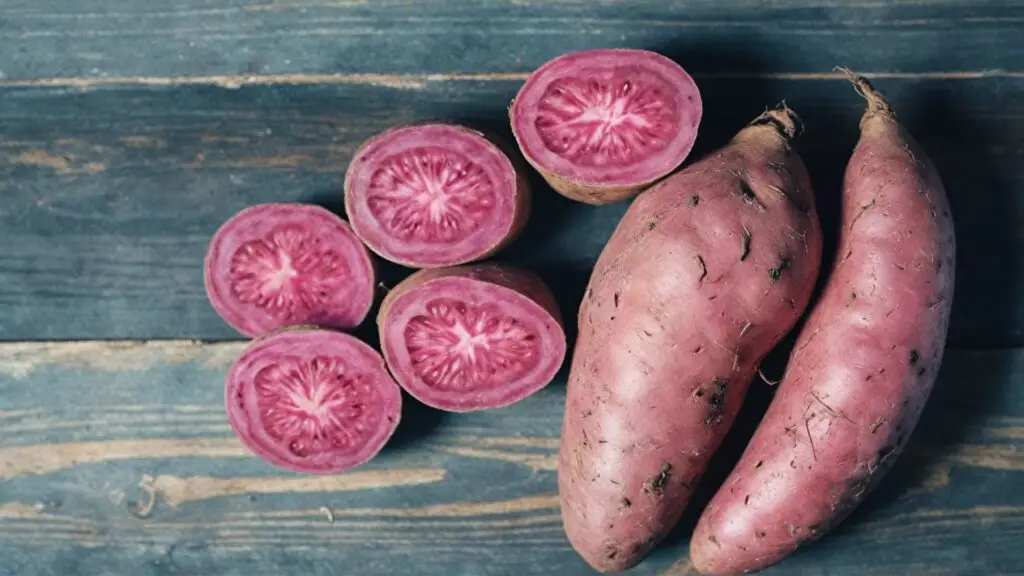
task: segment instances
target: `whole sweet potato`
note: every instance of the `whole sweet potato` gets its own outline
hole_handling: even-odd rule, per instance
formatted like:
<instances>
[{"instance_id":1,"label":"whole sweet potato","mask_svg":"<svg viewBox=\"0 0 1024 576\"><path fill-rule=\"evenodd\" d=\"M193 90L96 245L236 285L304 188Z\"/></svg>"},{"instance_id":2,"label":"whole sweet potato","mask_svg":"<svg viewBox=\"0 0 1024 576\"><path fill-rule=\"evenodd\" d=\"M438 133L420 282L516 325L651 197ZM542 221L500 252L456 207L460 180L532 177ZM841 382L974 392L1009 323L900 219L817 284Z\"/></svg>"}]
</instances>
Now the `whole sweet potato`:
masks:
<instances>
[{"instance_id":1,"label":"whole sweet potato","mask_svg":"<svg viewBox=\"0 0 1024 576\"><path fill-rule=\"evenodd\" d=\"M596 263L578 316L579 334L572 361L557 474L564 526L571 544L596 570L607 572L625 569L637 563L678 521L706 464L731 425L761 359L790 330L807 306L820 267L821 233L810 182L802 161L790 146L800 121L790 109L784 108L764 113L735 135L726 146L640 194L623 217Z\"/></svg>"},{"instance_id":2,"label":"whole sweet potato","mask_svg":"<svg viewBox=\"0 0 1024 576\"><path fill-rule=\"evenodd\" d=\"M927 156L897 122L890 106L863 78L853 77L856 87L869 103L860 125L861 138L847 166L843 189L842 224L837 261L824 291L799 336L779 390L738 464L704 511L693 536L690 551L694 566L701 572L723 574L756 570L777 562L805 543L820 537L843 520L879 482L903 448L930 393L942 359L954 288L955 240L950 211L942 183Z\"/></svg>"}]
</instances>

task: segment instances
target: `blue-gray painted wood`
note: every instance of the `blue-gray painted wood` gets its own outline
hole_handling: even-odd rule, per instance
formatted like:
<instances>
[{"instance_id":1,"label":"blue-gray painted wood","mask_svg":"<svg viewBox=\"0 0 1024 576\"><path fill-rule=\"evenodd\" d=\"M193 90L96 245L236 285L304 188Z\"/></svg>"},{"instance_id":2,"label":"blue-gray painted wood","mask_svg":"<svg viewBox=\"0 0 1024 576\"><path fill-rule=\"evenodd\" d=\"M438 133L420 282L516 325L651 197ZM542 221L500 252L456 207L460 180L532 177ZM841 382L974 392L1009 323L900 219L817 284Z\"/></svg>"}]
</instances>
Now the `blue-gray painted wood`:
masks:
<instances>
[{"instance_id":1,"label":"blue-gray painted wood","mask_svg":"<svg viewBox=\"0 0 1024 576\"><path fill-rule=\"evenodd\" d=\"M554 464L564 392L564 378L512 408L473 414L443 414L409 404L397 436L378 458L350 473L321 479L280 471L247 454L232 438L222 414L223 375L242 344L139 343L0 344L0 574L15 576L220 574L389 575L578 575L593 574L567 544L558 516ZM964 576L1022 573L1024 553L1018 544L1024 523L1024 388L1016 384L1024 373L1024 351L950 352L933 396L907 450L878 491L836 531L765 573L778 575L949 574ZM686 574L686 542L697 513L737 457L773 390L762 383L753 386L750 399L679 528L632 574L658 576ZM155 506L139 512L148 499L147 489L154 489ZM347 489L345 483L361 478L362 489Z\"/></svg>"},{"instance_id":2,"label":"blue-gray painted wood","mask_svg":"<svg viewBox=\"0 0 1024 576\"><path fill-rule=\"evenodd\" d=\"M215 340L238 337L208 305L200 277L207 241L219 225L237 211L257 202L292 200L316 202L342 212L342 183L350 154L364 139L395 124L429 118L468 122L510 138L505 107L521 83L510 81L433 81L417 88L396 88L359 84L223 87L104 87L86 91L49 88L6 88L0 96L0 340L119 338L190 338ZM1024 307L1015 305L1024 277L1017 255L1024 253L1024 238L1018 232L1024 209L1017 199L1024 193L1024 99L1024 78L891 80L876 81L936 162L948 188L959 238L958 284L949 344L956 347L1024 346ZM836 230L838 193L844 165L854 145L863 103L845 80L781 80L719 79L700 82L707 108L693 159L714 148L766 107L784 99L804 118L807 130L797 143L812 173L830 251ZM573 317L593 262L626 206L593 207L571 202L554 193L534 174L537 191L533 215L521 240L497 256L537 269L551 284L567 317ZM409 271L384 265L384 282L391 284Z\"/></svg>"},{"instance_id":3,"label":"blue-gray painted wood","mask_svg":"<svg viewBox=\"0 0 1024 576\"><path fill-rule=\"evenodd\" d=\"M569 50L614 46L650 48L671 52L695 71L706 73L823 72L842 65L874 72L902 72L982 70L1022 70L1024 46L1018 39L1024 20L1024 4L1018 1L976 0L938 0L905 2L796 0L605 0L586 2L551 0L401 0L186 0L174 2L144 2L137 0L6 0L0 10L0 69L8 80L70 77L389 73L393 74L526 72L548 59Z\"/></svg>"}]
</instances>

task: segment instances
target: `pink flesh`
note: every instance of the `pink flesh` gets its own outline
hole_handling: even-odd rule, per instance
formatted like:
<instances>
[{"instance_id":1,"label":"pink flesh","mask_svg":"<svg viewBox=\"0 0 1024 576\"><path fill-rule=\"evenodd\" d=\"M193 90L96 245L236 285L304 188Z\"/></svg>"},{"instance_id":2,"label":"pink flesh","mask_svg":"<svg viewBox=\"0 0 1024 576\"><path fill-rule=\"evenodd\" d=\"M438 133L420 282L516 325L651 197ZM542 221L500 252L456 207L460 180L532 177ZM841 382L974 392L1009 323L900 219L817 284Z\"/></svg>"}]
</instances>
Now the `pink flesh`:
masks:
<instances>
[{"instance_id":1,"label":"pink flesh","mask_svg":"<svg viewBox=\"0 0 1024 576\"><path fill-rule=\"evenodd\" d=\"M388 260L418 267L452 265L475 260L489 252L505 239L513 225L516 211L517 177L511 162L493 143L462 127L436 124L404 127L385 132L369 142L351 162L346 179L346 204L354 230L372 250Z\"/></svg>"},{"instance_id":2,"label":"pink flesh","mask_svg":"<svg viewBox=\"0 0 1024 576\"><path fill-rule=\"evenodd\" d=\"M390 308L384 329L384 354L397 380L412 395L425 404L448 411L468 411L503 407L519 401L544 387L554 377L564 360L566 345L563 331L554 318L538 304L511 289L467 278L446 277L423 284L398 297Z\"/></svg>"},{"instance_id":3,"label":"pink flesh","mask_svg":"<svg viewBox=\"0 0 1024 576\"><path fill-rule=\"evenodd\" d=\"M208 295L214 308L225 321L246 336L257 337L285 325L310 324L347 330L361 323L372 305L374 273L369 254L344 221L328 211L317 206L298 204L262 204L244 210L225 223L215 234L206 257L204 275Z\"/></svg>"},{"instance_id":4,"label":"pink flesh","mask_svg":"<svg viewBox=\"0 0 1024 576\"><path fill-rule=\"evenodd\" d=\"M635 50L595 50L568 54L548 62L530 76L513 103L514 130L525 155L545 170L574 182L606 186L637 184L656 179L680 165L692 149L702 114L702 101L696 85L690 76L671 60L651 52ZM608 118L617 120L617 125L608 125Z\"/></svg>"},{"instance_id":5,"label":"pink flesh","mask_svg":"<svg viewBox=\"0 0 1024 576\"><path fill-rule=\"evenodd\" d=\"M364 463L377 454L394 432L400 419L401 390L388 373L381 356L369 346L346 334L324 330L301 330L279 333L256 343L244 352L231 367L227 377L226 408L233 431L248 448L267 462L289 470L312 473L336 473Z\"/></svg>"}]
</instances>

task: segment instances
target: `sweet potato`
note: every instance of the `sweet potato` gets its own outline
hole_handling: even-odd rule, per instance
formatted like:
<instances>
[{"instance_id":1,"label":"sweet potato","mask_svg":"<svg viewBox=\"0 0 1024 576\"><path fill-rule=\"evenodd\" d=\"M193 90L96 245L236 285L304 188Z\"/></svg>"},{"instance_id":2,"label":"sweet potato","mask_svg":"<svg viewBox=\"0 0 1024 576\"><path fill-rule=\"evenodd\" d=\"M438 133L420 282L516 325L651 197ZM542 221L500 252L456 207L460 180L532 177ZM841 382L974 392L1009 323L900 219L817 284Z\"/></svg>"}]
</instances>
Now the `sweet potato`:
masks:
<instances>
[{"instance_id":1,"label":"sweet potato","mask_svg":"<svg viewBox=\"0 0 1024 576\"><path fill-rule=\"evenodd\" d=\"M809 178L802 161L790 145L800 121L790 109L782 108L764 113L738 132L726 146L637 196L598 258L579 311L579 335L572 359L558 466L558 482L565 530L573 546L594 568L605 573L635 565L676 524L711 456L730 427L760 361L795 324L807 305L820 268L821 232Z\"/></svg>"},{"instance_id":2,"label":"sweet potato","mask_svg":"<svg viewBox=\"0 0 1024 576\"><path fill-rule=\"evenodd\" d=\"M419 270L391 289L382 303L377 318L381 347L389 369L399 383L412 397L433 408L454 412L465 412L501 408L517 403L548 385L563 364L567 348L562 316L553 295L543 280L529 270L496 263L478 263L467 265Z\"/></svg>"},{"instance_id":3,"label":"sweet potato","mask_svg":"<svg viewBox=\"0 0 1024 576\"><path fill-rule=\"evenodd\" d=\"M391 378L381 354L352 335L307 325L281 327L253 341L231 365L225 381L225 407L231 429L242 444L262 460L285 470L313 474L337 474L364 464L376 456L395 433L401 417L402 398L400 386Z\"/></svg>"},{"instance_id":4,"label":"sweet potato","mask_svg":"<svg viewBox=\"0 0 1024 576\"><path fill-rule=\"evenodd\" d=\"M624 201L673 171L688 157L695 142L703 113L703 106L698 86L684 68L666 57L652 51L633 49L593 49L567 53L550 60L531 73L517 94L509 110L510 122L515 139L525 158L556 192L576 201L597 205Z\"/></svg>"},{"instance_id":5,"label":"sweet potato","mask_svg":"<svg viewBox=\"0 0 1024 576\"><path fill-rule=\"evenodd\" d=\"M863 78L852 76L856 88L869 103L860 123L861 136L845 171L839 248L836 263L824 290L799 335L778 392L734 470L704 511L692 538L690 551L694 566L703 573L732 573L759 569L778 562L801 545L818 538L840 523L882 479L906 444L932 388L942 359L954 289L955 239L949 205L940 178L926 154L899 123L887 102Z\"/></svg>"},{"instance_id":6,"label":"sweet potato","mask_svg":"<svg viewBox=\"0 0 1024 576\"><path fill-rule=\"evenodd\" d=\"M345 179L345 207L353 231L374 253L387 260L412 268L432 268L469 263L493 255L514 241L522 231L528 220L532 198L525 162L505 150L506 146L493 137L461 125L433 122L396 126L374 136L360 146L348 167Z\"/></svg>"}]
</instances>

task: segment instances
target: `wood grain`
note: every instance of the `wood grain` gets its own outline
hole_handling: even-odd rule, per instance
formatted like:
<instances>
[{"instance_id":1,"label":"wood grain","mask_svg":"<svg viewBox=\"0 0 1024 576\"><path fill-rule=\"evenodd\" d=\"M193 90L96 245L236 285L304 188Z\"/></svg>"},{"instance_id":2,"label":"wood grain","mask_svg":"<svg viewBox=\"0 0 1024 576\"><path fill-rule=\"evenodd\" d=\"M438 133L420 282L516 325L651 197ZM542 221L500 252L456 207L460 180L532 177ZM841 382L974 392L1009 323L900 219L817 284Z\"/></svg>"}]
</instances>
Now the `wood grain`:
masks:
<instances>
[{"instance_id":1,"label":"wood grain","mask_svg":"<svg viewBox=\"0 0 1024 576\"><path fill-rule=\"evenodd\" d=\"M316 202L341 213L343 175L354 148L376 132L399 123L435 117L469 123L509 138L505 107L521 83L513 80L433 81L415 89L356 84L223 87L215 86L103 86L85 90L54 88L0 88L0 230L4 231L0 259L0 340L182 338L219 341L238 337L211 309L202 287L201 264L208 240L219 225L237 211L258 202L296 200ZM957 293L949 343L957 347L1024 346L1024 308L1013 305L1024 275L1011 256L1024 252L1024 237L1018 233L1022 207L1015 199L1024 191L1024 105L1024 77L981 77L953 79L881 79L877 82L936 161L951 196L961 249ZM707 79L700 84L708 103L694 158L723 143L743 123L783 98L802 115L808 131L797 142L812 172L830 248L834 236L842 169L853 146L862 103L844 80L829 76L811 79ZM537 269L549 282L567 316L577 308L591 265L626 207L619 205L596 208L573 203L552 192L533 174L538 191L532 218L520 241L498 256ZM382 266L382 279L389 286L409 272L403 268Z\"/></svg>"},{"instance_id":2,"label":"wood grain","mask_svg":"<svg viewBox=\"0 0 1024 576\"><path fill-rule=\"evenodd\" d=\"M222 390L224 373L241 343L149 342L0 343L0 366L17 366L0 372L0 488L0 574L309 574L318 575L413 574L592 574L568 545L561 528L554 472L565 380L506 410L460 415L436 413L410 401L396 439L375 460L351 472L326 478L292 474L267 466L240 447L223 421ZM1016 543L1024 534L1024 496L1017 488L1024 479L1024 388L1014 385L1024 373L1024 350L949 352L934 395L910 446L880 490L836 532L765 574L1012 574L1024 560ZM687 574L686 539L695 514L736 458L773 389L756 385L736 432L730 436L678 531L634 572L662 576Z\"/></svg>"},{"instance_id":3,"label":"wood grain","mask_svg":"<svg viewBox=\"0 0 1024 576\"><path fill-rule=\"evenodd\" d=\"M554 56L570 50L610 46L653 48L672 53L697 72L826 72L838 64L869 71L910 72L998 70L1021 70L1024 47L1017 39L1024 19L1024 5L1017 1L975 0L882 1L786 0L663 0L603 0L592 2L557 0L371 0L188 0L171 3L153 3L134 0L6 0L0 10L0 44L13 48L0 52L0 70L8 80L55 78L237 76L253 75L522 73Z\"/></svg>"}]
</instances>

